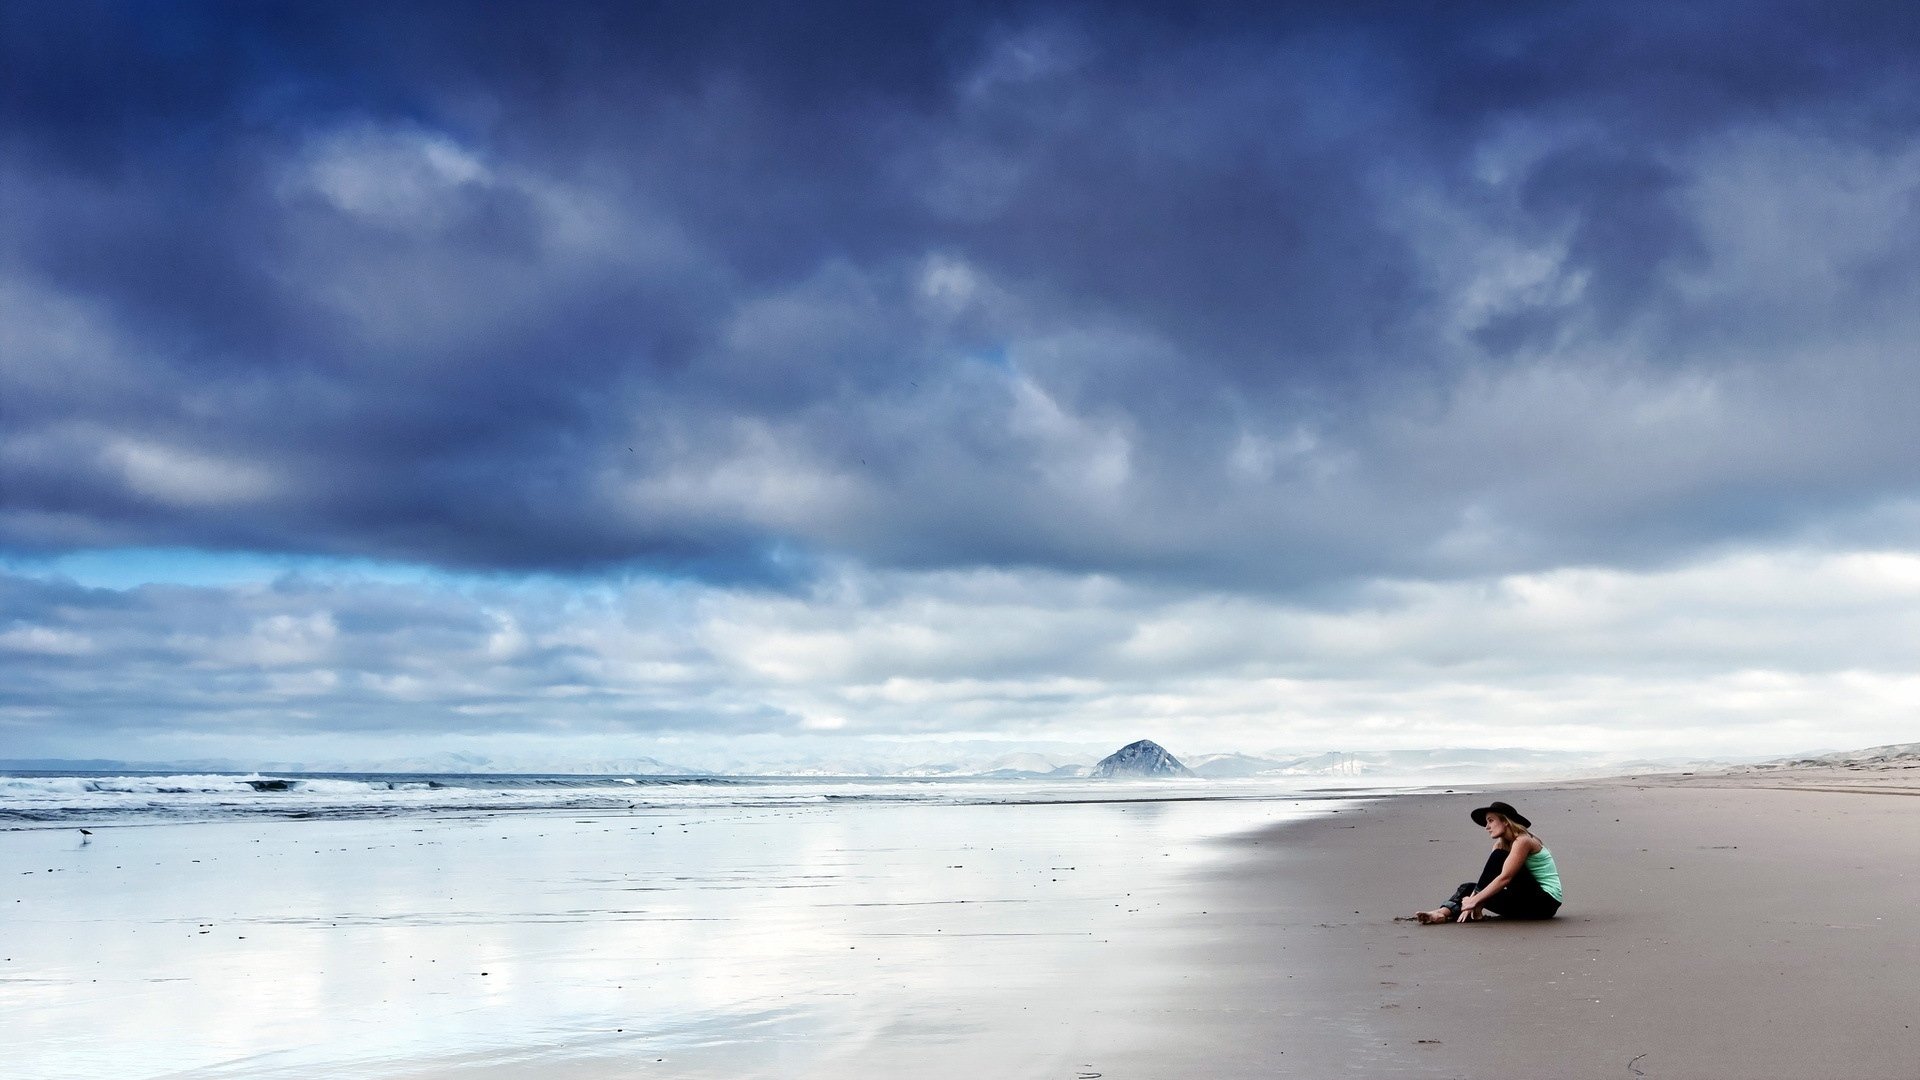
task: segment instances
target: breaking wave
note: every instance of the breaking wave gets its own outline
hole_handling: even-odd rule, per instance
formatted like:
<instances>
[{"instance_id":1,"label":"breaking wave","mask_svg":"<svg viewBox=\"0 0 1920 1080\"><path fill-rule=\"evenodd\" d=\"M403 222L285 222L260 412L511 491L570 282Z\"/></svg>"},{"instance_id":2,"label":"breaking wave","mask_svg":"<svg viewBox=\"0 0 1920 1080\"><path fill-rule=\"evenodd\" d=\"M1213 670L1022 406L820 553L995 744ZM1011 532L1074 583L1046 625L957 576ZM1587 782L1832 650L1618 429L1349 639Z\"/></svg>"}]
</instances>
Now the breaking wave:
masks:
<instances>
[{"instance_id":1,"label":"breaking wave","mask_svg":"<svg viewBox=\"0 0 1920 1080\"><path fill-rule=\"evenodd\" d=\"M90 824L143 824L259 818L363 818L429 814L564 811L634 811L737 807L823 808L865 804L936 804L959 805L1316 797L1303 783L1267 781L1154 781L1120 784L1096 780L1008 780L969 778L840 778L596 775L233 773L113 774L15 772L0 775L0 828L42 828Z\"/></svg>"}]
</instances>

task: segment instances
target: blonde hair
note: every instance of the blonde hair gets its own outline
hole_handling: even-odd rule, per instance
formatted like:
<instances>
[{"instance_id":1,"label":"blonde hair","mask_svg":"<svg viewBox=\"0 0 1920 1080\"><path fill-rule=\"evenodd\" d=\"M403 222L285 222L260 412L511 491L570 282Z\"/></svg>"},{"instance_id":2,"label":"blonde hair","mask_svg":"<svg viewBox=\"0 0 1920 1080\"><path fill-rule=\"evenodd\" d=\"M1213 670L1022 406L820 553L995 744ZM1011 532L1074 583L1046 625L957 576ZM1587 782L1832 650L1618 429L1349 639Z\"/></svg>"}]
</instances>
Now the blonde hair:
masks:
<instances>
[{"instance_id":1,"label":"blonde hair","mask_svg":"<svg viewBox=\"0 0 1920 1080\"><path fill-rule=\"evenodd\" d=\"M1522 836L1532 835L1529 828L1497 811L1488 810L1486 816L1491 819L1496 818L1506 826L1502 829L1501 837L1510 843Z\"/></svg>"}]
</instances>

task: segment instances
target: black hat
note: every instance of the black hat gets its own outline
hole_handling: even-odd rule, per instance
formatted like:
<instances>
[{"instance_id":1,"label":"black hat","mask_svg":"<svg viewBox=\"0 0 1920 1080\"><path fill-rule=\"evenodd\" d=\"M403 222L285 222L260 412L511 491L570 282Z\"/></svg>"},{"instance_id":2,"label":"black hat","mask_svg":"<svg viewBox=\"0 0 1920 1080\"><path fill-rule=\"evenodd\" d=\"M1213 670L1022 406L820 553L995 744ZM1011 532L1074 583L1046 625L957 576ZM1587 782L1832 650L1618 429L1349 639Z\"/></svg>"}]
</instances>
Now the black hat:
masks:
<instances>
[{"instance_id":1,"label":"black hat","mask_svg":"<svg viewBox=\"0 0 1920 1080\"><path fill-rule=\"evenodd\" d=\"M1472 810L1471 817L1476 824L1484 827L1489 812L1495 813L1526 828L1530 828L1531 822L1505 801L1494 801L1490 805Z\"/></svg>"}]
</instances>

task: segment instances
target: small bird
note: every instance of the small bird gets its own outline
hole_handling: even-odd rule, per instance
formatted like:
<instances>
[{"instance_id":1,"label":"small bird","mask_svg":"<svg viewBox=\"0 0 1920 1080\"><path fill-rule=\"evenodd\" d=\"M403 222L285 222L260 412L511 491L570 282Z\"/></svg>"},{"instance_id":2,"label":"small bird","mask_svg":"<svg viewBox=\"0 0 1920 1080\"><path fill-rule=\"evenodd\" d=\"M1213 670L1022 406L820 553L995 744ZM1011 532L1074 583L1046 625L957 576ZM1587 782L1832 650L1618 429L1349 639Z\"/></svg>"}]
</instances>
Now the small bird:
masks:
<instances>
[{"instance_id":1,"label":"small bird","mask_svg":"<svg viewBox=\"0 0 1920 1080\"><path fill-rule=\"evenodd\" d=\"M82 845L89 843L92 835L91 831L81 827L79 830L82 836Z\"/></svg>"}]
</instances>

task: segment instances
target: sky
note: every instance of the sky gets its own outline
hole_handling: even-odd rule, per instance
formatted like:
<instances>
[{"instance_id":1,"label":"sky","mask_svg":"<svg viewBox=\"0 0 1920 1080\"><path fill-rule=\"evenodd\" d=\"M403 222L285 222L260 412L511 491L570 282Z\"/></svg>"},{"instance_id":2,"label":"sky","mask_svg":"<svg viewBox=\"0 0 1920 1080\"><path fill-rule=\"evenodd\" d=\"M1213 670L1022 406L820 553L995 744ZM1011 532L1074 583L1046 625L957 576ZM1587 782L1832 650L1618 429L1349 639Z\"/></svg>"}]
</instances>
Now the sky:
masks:
<instances>
[{"instance_id":1,"label":"sky","mask_svg":"<svg viewBox=\"0 0 1920 1080\"><path fill-rule=\"evenodd\" d=\"M0 28L0 756L380 762L450 752L559 763L647 756L710 768L1157 740L1179 753L1482 746L1741 758L1920 740L1920 8L1906 3L1277 3L1266 5L739 3L77 3L12 5Z\"/></svg>"}]
</instances>

